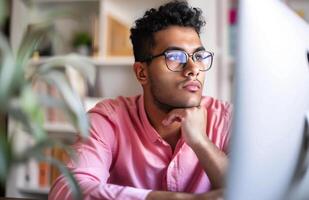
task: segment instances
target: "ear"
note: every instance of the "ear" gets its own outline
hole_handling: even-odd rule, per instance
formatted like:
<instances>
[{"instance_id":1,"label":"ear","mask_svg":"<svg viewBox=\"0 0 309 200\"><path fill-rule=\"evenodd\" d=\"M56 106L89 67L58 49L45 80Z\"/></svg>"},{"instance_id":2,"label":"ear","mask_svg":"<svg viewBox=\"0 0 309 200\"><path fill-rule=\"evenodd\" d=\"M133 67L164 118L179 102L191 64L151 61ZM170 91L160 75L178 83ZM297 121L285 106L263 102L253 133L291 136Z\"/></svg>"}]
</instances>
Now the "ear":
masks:
<instances>
[{"instance_id":1,"label":"ear","mask_svg":"<svg viewBox=\"0 0 309 200\"><path fill-rule=\"evenodd\" d=\"M141 84L142 85L146 84L148 81L148 74L147 70L146 65L140 62L135 62L133 66L134 67L134 71L137 79Z\"/></svg>"}]
</instances>

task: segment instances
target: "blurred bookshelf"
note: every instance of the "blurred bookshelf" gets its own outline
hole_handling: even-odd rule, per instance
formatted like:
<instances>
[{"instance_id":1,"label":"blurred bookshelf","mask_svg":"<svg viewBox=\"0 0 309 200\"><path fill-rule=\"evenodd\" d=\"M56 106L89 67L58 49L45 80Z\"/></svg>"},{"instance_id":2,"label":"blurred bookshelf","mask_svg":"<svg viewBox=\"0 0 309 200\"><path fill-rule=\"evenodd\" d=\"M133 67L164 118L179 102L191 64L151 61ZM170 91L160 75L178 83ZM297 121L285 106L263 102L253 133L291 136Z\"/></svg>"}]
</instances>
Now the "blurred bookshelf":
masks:
<instances>
[{"instance_id":1,"label":"blurred bookshelf","mask_svg":"<svg viewBox=\"0 0 309 200\"><path fill-rule=\"evenodd\" d=\"M47 199L48 192L53 182L57 179L60 174L59 170L55 167L43 161L39 161L31 159L26 163L13 168L11 178L7 180L6 191L6 195L12 197ZM78 138L77 129L72 126L68 121L47 121L44 125L45 130L50 137L61 141L67 144L73 144ZM17 137L14 137L14 142L18 147L18 151L22 151L29 146L33 145L33 141L29 134L26 133L13 119L9 119L9 135L14 132L19 131ZM56 146L45 150L46 156L51 156L59 160L64 163L68 161L68 155L66 151L60 147ZM102 99L100 98L85 98L84 102L85 112L89 110ZM52 110L46 109L46 113Z\"/></svg>"},{"instance_id":2,"label":"blurred bookshelf","mask_svg":"<svg viewBox=\"0 0 309 200\"><path fill-rule=\"evenodd\" d=\"M309 1L307 0L283 0L284 3L289 7L298 15L308 23L309 23Z\"/></svg>"}]
</instances>

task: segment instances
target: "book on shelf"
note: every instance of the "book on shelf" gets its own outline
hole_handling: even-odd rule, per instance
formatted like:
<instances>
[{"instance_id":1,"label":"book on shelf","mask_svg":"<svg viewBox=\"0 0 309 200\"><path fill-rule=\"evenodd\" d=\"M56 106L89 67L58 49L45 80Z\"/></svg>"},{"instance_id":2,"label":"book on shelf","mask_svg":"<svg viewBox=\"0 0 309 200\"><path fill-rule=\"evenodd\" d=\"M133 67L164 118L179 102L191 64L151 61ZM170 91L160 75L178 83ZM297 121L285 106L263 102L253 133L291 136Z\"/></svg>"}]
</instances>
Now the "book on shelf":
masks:
<instances>
[{"instance_id":1,"label":"book on shelf","mask_svg":"<svg viewBox=\"0 0 309 200\"><path fill-rule=\"evenodd\" d=\"M25 184L21 187L24 188L39 189L37 190L44 189L52 187L51 186L55 181L61 174L57 167L48 163L44 161L39 161L32 159L31 158L25 166L24 175L24 179L22 182ZM58 160L64 164L69 160L69 156L65 150L59 147L51 147L53 148L46 149L44 153L45 153L46 156L50 156Z\"/></svg>"},{"instance_id":2,"label":"book on shelf","mask_svg":"<svg viewBox=\"0 0 309 200\"><path fill-rule=\"evenodd\" d=\"M38 180L38 185L40 188L44 188L49 187L50 183L49 185L50 180L49 176L50 172L50 165L45 161L38 161L38 167L39 171ZM44 155L47 156L51 156L51 149L45 149L44 151Z\"/></svg>"},{"instance_id":3,"label":"book on shelf","mask_svg":"<svg viewBox=\"0 0 309 200\"><path fill-rule=\"evenodd\" d=\"M65 150L61 148L57 147L53 147L55 148L52 148L52 156L63 163L64 164L69 160L69 156ZM56 166L51 166L50 175L50 184L53 184L54 182L60 175L61 174L59 170Z\"/></svg>"}]
</instances>

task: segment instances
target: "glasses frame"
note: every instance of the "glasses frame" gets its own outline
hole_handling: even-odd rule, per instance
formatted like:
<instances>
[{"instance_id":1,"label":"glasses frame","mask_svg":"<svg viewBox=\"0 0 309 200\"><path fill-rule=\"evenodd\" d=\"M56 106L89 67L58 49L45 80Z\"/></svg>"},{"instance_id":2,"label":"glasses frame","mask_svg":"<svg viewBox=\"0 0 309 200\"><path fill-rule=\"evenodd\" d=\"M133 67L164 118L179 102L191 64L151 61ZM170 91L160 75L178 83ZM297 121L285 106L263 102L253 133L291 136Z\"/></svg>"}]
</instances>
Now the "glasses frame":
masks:
<instances>
[{"instance_id":1,"label":"glasses frame","mask_svg":"<svg viewBox=\"0 0 309 200\"><path fill-rule=\"evenodd\" d=\"M190 56L194 63L196 62L194 58L195 58L194 56L197 52L204 51L208 53L211 58L210 66L206 69L202 70L203 69L199 69L199 71L205 72L211 69L213 62L214 53L206 50L199 50L191 54L190 54L183 50L177 49L166 49L161 53L157 55L151 56L141 61L144 62L149 62L158 57L163 56L165 57L165 62L166 66L170 71L175 72L179 72L183 71L189 60L189 58ZM183 52L186 56L186 61L183 65L181 70L171 70L168 65L167 62L167 52L169 52L170 51L178 51Z\"/></svg>"}]
</instances>

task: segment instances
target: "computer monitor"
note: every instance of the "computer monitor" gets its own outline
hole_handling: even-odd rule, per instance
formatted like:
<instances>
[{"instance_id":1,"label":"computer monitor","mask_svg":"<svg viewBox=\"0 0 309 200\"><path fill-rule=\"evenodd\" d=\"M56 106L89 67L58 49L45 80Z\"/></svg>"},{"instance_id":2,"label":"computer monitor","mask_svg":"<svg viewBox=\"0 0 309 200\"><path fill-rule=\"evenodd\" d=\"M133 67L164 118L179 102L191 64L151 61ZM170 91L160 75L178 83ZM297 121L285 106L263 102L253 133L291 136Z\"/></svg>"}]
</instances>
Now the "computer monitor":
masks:
<instances>
[{"instance_id":1,"label":"computer monitor","mask_svg":"<svg viewBox=\"0 0 309 200\"><path fill-rule=\"evenodd\" d=\"M226 200L258 200L309 199L309 181L307 169L308 156L309 90L309 66L308 62L309 40L309 25L279 0L240 0L239 4L238 27L238 42L235 75L234 96L234 115L233 128L230 147L230 162L227 183Z\"/></svg>"}]
</instances>

